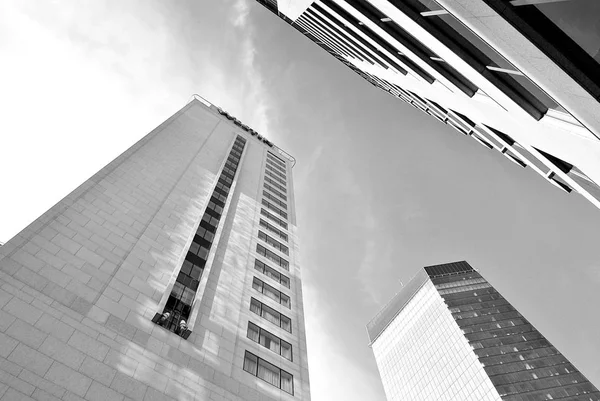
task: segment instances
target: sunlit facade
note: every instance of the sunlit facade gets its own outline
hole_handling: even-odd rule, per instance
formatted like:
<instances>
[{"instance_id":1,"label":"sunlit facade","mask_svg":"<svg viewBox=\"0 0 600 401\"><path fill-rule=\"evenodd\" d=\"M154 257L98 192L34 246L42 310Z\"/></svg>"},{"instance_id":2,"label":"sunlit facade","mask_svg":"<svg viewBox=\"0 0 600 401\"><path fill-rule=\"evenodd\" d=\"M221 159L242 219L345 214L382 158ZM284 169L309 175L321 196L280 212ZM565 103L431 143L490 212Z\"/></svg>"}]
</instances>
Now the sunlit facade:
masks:
<instances>
[{"instance_id":1,"label":"sunlit facade","mask_svg":"<svg viewBox=\"0 0 600 401\"><path fill-rule=\"evenodd\" d=\"M419 271L406 287L401 290L368 325L368 333L388 401L423 400L499 401L503 400L518 401L567 400L600 401L600 392L503 297L476 271L464 261L427 267Z\"/></svg>"},{"instance_id":2,"label":"sunlit facade","mask_svg":"<svg viewBox=\"0 0 600 401\"><path fill-rule=\"evenodd\" d=\"M184 107L76 189L0 248L0 400L229 400L310 400L301 282L298 255L292 171L295 159L233 116L196 95Z\"/></svg>"},{"instance_id":3,"label":"sunlit facade","mask_svg":"<svg viewBox=\"0 0 600 401\"><path fill-rule=\"evenodd\" d=\"M488 150L499 152L517 167L535 171L560 191L578 193L600 208L600 77L600 2L596 0L422 0L257 0L264 6L373 85L471 138Z\"/></svg>"}]
</instances>

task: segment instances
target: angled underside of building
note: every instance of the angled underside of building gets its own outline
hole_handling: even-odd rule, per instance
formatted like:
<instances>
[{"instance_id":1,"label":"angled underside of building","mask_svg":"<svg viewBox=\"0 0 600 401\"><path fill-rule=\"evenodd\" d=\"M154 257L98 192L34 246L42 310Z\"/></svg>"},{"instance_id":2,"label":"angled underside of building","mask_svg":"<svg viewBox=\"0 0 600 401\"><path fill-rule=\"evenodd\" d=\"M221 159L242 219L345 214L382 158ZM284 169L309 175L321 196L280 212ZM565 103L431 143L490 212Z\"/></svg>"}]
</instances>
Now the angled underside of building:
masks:
<instances>
[{"instance_id":1,"label":"angled underside of building","mask_svg":"<svg viewBox=\"0 0 600 401\"><path fill-rule=\"evenodd\" d=\"M257 0L263 5L337 59L377 87L472 138L487 149L500 152L518 167L529 167L561 191L578 193L600 208L600 45L600 2L594 0Z\"/></svg>"},{"instance_id":2,"label":"angled underside of building","mask_svg":"<svg viewBox=\"0 0 600 401\"><path fill-rule=\"evenodd\" d=\"M80 186L0 248L0 400L213 400L225 401L310 400L292 173L294 158L226 112L197 97Z\"/></svg>"},{"instance_id":3,"label":"angled underside of building","mask_svg":"<svg viewBox=\"0 0 600 401\"><path fill-rule=\"evenodd\" d=\"M512 401L572 400L577 401L600 401L600 391L581 373L495 289L465 261L426 267L420 271L378 314L366 327L388 401L415 400Z\"/></svg>"}]
</instances>

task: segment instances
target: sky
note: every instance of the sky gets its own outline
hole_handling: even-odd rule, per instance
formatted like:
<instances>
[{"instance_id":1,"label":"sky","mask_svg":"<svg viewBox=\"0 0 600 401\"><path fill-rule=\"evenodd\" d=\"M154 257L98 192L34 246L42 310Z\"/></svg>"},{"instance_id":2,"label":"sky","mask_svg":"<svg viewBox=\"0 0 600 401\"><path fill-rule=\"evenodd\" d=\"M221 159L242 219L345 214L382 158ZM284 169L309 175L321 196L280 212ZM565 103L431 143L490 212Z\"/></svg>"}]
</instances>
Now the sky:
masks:
<instances>
[{"instance_id":1,"label":"sky","mask_svg":"<svg viewBox=\"0 0 600 401\"><path fill-rule=\"evenodd\" d=\"M296 157L294 176L301 255L312 400L381 401L385 398L364 326L420 267L465 259L478 270L596 385L600 385L600 320L598 314L600 211L576 194L564 194L529 169L523 169L408 105L376 89L253 0L180 0L172 2L153 0L56 0L52 1L6 0L0 2L0 105L0 242L5 242L86 179L184 105L195 92L234 115Z\"/></svg>"}]
</instances>

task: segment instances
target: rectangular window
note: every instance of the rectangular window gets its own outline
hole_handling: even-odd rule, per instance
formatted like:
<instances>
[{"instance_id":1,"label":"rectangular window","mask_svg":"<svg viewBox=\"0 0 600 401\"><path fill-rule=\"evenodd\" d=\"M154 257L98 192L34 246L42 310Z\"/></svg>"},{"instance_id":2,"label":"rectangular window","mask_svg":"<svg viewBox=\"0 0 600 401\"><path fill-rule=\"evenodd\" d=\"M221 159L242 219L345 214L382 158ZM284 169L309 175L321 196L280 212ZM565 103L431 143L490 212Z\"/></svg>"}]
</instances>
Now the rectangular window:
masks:
<instances>
[{"instance_id":1,"label":"rectangular window","mask_svg":"<svg viewBox=\"0 0 600 401\"><path fill-rule=\"evenodd\" d=\"M290 344L264 329L251 322L248 322L248 326L247 337L253 341L291 361L292 361L292 346Z\"/></svg>"},{"instance_id":2,"label":"rectangular window","mask_svg":"<svg viewBox=\"0 0 600 401\"><path fill-rule=\"evenodd\" d=\"M291 333L292 334L291 319L266 305L254 298L251 298L250 311L260 316L271 323Z\"/></svg>"},{"instance_id":3,"label":"rectangular window","mask_svg":"<svg viewBox=\"0 0 600 401\"><path fill-rule=\"evenodd\" d=\"M288 393L293 395L293 376L287 372L247 351L246 350L244 360L243 369L247 372Z\"/></svg>"},{"instance_id":4,"label":"rectangular window","mask_svg":"<svg viewBox=\"0 0 600 401\"><path fill-rule=\"evenodd\" d=\"M274 269L257 259L255 259L255 269L270 278L284 286L290 289L290 278L278 272Z\"/></svg>"},{"instance_id":5,"label":"rectangular window","mask_svg":"<svg viewBox=\"0 0 600 401\"><path fill-rule=\"evenodd\" d=\"M281 227L285 229L288 229L288 223L283 220L277 217L273 214L269 212L264 209L261 209L261 214L266 217L267 217L271 220L276 223Z\"/></svg>"},{"instance_id":6,"label":"rectangular window","mask_svg":"<svg viewBox=\"0 0 600 401\"><path fill-rule=\"evenodd\" d=\"M264 199L262 199L261 204L262 202L262 205L273 211L285 219L287 219L288 216L287 213L282 210L276 206L272 204L268 201Z\"/></svg>"},{"instance_id":7,"label":"rectangular window","mask_svg":"<svg viewBox=\"0 0 600 401\"><path fill-rule=\"evenodd\" d=\"M259 231L258 235L259 239L260 239L279 251L285 254L285 255L289 255L289 251L288 247L273 239L273 238L266 234L261 231Z\"/></svg>"},{"instance_id":8,"label":"rectangular window","mask_svg":"<svg viewBox=\"0 0 600 401\"><path fill-rule=\"evenodd\" d=\"M263 246L259 244L257 244L257 246L256 250L259 255L261 255L274 262L281 267L289 271L289 262Z\"/></svg>"},{"instance_id":9,"label":"rectangular window","mask_svg":"<svg viewBox=\"0 0 600 401\"><path fill-rule=\"evenodd\" d=\"M252 286L254 289L272 299L278 303L288 308L291 308L291 303L290 299L287 295L282 293L273 287L265 283L261 280L255 277L254 276Z\"/></svg>"},{"instance_id":10,"label":"rectangular window","mask_svg":"<svg viewBox=\"0 0 600 401\"><path fill-rule=\"evenodd\" d=\"M288 235L281 231L271 224L262 219L260 219L259 223L261 227L262 227L275 234L280 238L286 241L288 241Z\"/></svg>"}]
</instances>

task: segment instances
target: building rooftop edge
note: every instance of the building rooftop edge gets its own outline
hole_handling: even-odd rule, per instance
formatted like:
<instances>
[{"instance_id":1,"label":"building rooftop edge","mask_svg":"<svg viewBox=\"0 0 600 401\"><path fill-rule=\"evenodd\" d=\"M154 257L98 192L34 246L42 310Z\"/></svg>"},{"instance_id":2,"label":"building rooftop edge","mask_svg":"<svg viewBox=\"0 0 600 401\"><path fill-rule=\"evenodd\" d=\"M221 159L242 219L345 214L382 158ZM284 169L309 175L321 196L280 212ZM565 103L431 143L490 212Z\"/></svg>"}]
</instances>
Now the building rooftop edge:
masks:
<instances>
[{"instance_id":1,"label":"building rooftop edge","mask_svg":"<svg viewBox=\"0 0 600 401\"><path fill-rule=\"evenodd\" d=\"M414 296L429 279L429 278L425 270L422 268L416 272L407 285L397 292L366 326L370 342L369 345L371 346Z\"/></svg>"},{"instance_id":2,"label":"building rooftop edge","mask_svg":"<svg viewBox=\"0 0 600 401\"><path fill-rule=\"evenodd\" d=\"M267 146L273 147L277 149L279 154L280 154L289 160L292 164L292 168L294 167L297 161L291 154L275 144L268 140L264 136L263 138L268 142ZM208 107L214 107L220 112L224 112L220 107L201 96L195 93L191 95L190 99L187 104L195 100L203 104ZM244 127L249 128L245 131L250 131L254 134L259 135L255 131L247 126L242 124Z\"/></svg>"},{"instance_id":3,"label":"building rooftop edge","mask_svg":"<svg viewBox=\"0 0 600 401\"><path fill-rule=\"evenodd\" d=\"M475 270L465 261L458 261L447 263L427 266L420 269L416 272L407 285L397 292L366 326L371 346L389 325L404 308L428 280L439 277L473 271Z\"/></svg>"}]
</instances>

